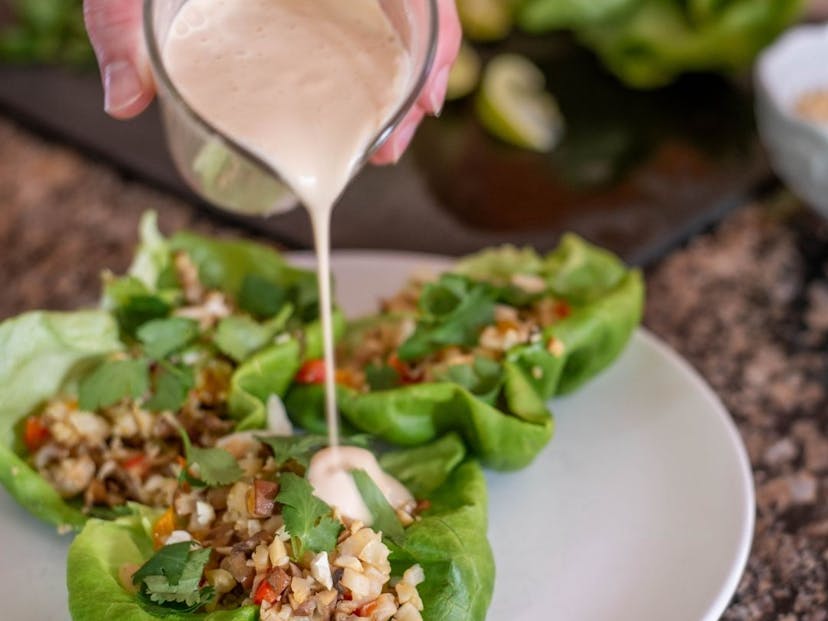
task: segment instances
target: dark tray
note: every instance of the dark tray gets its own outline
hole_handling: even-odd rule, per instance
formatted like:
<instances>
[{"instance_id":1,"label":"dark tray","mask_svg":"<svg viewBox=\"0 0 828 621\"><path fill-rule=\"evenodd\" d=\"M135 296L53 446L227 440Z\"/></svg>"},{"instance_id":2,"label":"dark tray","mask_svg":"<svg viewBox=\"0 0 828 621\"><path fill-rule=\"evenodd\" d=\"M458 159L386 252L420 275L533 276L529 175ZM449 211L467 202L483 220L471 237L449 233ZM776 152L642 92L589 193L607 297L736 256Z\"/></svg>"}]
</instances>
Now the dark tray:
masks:
<instances>
[{"instance_id":1,"label":"dark tray","mask_svg":"<svg viewBox=\"0 0 828 621\"><path fill-rule=\"evenodd\" d=\"M404 159L397 167L365 169L334 210L333 241L334 247L381 248L459 254L497 243L531 244L543 250L553 246L562 231L572 230L623 255L629 262L648 263L744 201L769 174L754 131L750 95L734 83L711 76L691 76L666 89L647 93L628 91L603 71L591 57L564 39L514 39L503 46L529 54L546 70L551 90L558 96L567 124L566 138L554 154L539 155L512 148L489 137L474 120L471 100L449 104L441 118L427 120ZM200 203L178 176L168 156L155 107L129 123L113 121L101 112L102 97L97 76L49 68L0 67L0 108L47 134L70 142L122 169L125 173ZM301 248L312 244L305 212L298 210L275 218L245 221L286 245Z\"/></svg>"}]
</instances>

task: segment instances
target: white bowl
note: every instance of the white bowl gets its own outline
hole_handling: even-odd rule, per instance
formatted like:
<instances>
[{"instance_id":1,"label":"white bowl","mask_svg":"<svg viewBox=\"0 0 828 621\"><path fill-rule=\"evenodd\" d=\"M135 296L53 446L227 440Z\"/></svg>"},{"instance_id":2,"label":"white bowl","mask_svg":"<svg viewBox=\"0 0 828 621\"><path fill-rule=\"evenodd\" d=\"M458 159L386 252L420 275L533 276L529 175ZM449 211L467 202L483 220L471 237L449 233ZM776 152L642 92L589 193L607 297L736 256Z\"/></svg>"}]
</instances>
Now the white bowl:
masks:
<instances>
[{"instance_id":1,"label":"white bowl","mask_svg":"<svg viewBox=\"0 0 828 621\"><path fill-rule=\"evenodd\" d=\"M757 118L760 134L767 149L772 167L798 197L828 216L828 123L823 125L802 119L794 111L797 100L807 92L821 89L828 90L828 25L805 25L790 30L760 56L755 73Z\"/></svg>"}]
</instances>

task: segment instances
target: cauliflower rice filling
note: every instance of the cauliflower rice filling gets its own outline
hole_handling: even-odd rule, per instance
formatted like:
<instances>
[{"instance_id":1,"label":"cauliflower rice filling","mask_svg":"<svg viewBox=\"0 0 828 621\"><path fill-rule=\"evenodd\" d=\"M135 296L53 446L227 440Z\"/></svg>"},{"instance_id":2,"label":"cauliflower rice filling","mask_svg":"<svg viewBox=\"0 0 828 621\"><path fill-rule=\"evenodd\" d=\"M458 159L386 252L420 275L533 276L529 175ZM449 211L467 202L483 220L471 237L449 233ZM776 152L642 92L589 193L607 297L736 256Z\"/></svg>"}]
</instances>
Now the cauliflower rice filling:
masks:
<instances>
[{"instance_id":1,"label":"cauliflower rice filling","mask_svg":"<svg viewBox=\"0 0 828 621\"><path fill-rule=\"evenodd\" d=\"M223 416L232 367L221 361L213 361L197 373L197 384L180 411L174 415L170 412L155 413L145 410L135 400L127 399L94 413L79 409L76 398L64 397L51 400L39 414L26 420L24 434L32 465L65 499L82 497L85 508L123 505L127 500L161 508L169 504L176 489L181 467L182 444L178 426L186 430L195 445L209 447L232 430L234 423Z\"/></svg>"},{"instance_id":2,"label":"cauliflower rice filling","mask_svg":"<svg viewBox=\"0 0 828 621\"><path fill-rule=\"evenodd\" d=\"M333 552L306 553L302 559L296 559L277 498L280 488L279 473L300 469L294 462L278 467L268 450L249 433L243 432L223 438L218 444L236 457L246 476L231 485L192 489L185 484L176 491L173 504L155 524L153 535L158 546L192 540L193 546L211 549L210 560L204 570L204 582L214 589L214 597L206 610L226 609L250 605L259 605L261 621L420 621L423 604L416 587L426 578L420 565L411 566L398 580L392 578L388 547L382 542L382 534L357 520L352 520L333 510L333 516L343 527ZM417 519L415 506L394 507L409 525ZM123 586L130 588L135 567L128 567L122 576Z\"/></svg>"},{"instance_id":3,"label":"cauliflower rice filling","mask_svg":"<svg viewBox=\"0 0 828 621\"><path fill-rule=\"evenodd\" d=\"M234 366L220 357L202 362L196 372L196 383L178 412L150 412L134 399L125 399L114 405L95 412L82 411L74 397L59 397L47 403L41 412L25 421L23 435L32 466L66 499L82 498L85 511L97 506L117 507L128 501L135 501L154 507L168 506L172 500L183 461L179 426L185 430L196 447L212 447L220 437L232 432L234 423L226 417L226 405ZM198 321L201 331L211 328L234 311L234 306L223 292L206 288L201 282L196 265L186 252L175 252L173 266L182 291L182 306L174 310L173 315Z\"/></svg>"},{"instance_id":4,"label":"cauliflower rice filling","mask_svg":"<svg viewBox=\"0 0 828 621\"><path fill-rule=\"evenodd\" d=\"M422 278L413 278L394 296L383 300L381 307L383 313L401 315L397 321L379 323L366 331L358 342L340 350L338 358L346 362L338 372L338 382L362 391L368 391L369 387L364 370L367 366L387 364L396 370L405 384L437 381L450 366L471 364L477 356L500 362L512 347L540 341L545 328L569 316L571 310L567 302L544 296L524 308L499 303L495 308L494 323L483 328L474 347L447 346L414 362L402 362L396 356L396 352L414 330L419 300L423 287L428 281ZM511 284L530 294L543 290L546 285L540 277L528 275L514 275ZM557 356L563 355L562 343L552 337L546 345L550 352Z\"/></svg>"}]
</instances>

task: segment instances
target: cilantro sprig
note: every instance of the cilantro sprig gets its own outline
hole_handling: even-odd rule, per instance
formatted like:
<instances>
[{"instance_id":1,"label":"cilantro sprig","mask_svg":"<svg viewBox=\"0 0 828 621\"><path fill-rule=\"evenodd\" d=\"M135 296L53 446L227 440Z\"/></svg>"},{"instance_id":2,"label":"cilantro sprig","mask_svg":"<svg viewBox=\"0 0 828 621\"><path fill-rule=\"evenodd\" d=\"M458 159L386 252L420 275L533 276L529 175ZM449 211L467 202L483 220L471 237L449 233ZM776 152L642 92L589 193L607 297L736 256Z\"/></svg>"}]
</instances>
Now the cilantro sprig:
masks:
<instances>
[{"instance_id":1,"label":"cilantro sprig","mask_svg":"<svg viewBox=\"0 0 828 621\"><path fill-rule=\"evenodd\" d=\"M184 447L187 467L183 474L190 484L198 486L215 486L228 485L238 481L245 473L235 459L228 451L220 448L201 448L192 446L189 436L182 426L178 426ZM190 475L189 470L194 467L197 471L197 476Z\"/></svg>"},{"instance_id":2,"label":"cilantro sprig","mask_svg":"<svg viewBox=\"0 0 828 621\"><path fill-rule=\"evenodd\" d=\"M292 473L283 473L280 477L280 493L275 499L283 505L283 516L286 529L291 538L294 560L301 560L307 552L329 552L333 550L342 527L341 523L332 516L332 508L313 494L313 488L307 480Z\"/></svg>"},{"instance_id":3,"label":"cilantro sprig","mask_svg":"<svg viewBox=\"0 0 828 621\"><path fill-rule=\"evenodd\" d=\"M128 397L137 399L143 396L148 392L150 387L149 364L146 359L125 359L121 360L108 360L99 365L93 372L83 378L79 385L79 405L82 410L93 411L113 405L122 399Z\"/></svg>"},{"instance_id":4,"label":"cilantro sprig","mask_svg":"<svg viewBox=\"0 0 828 621\"><path fill-rule=\"evenodd\" d=\"M159 607L177 612L193 612L210 601L214 593L213 587L200 587L204 568L209 560L211 552L210 548L192 549L192 543L188 541L164 546L137 571L132 576L133 585L137 587L139 599L144 607L152 610Z\"/></svg>"},{"instance_id":5,"label":"cilantro sprig","mask_svg":"<svg viewBox=\"0 0 828 621\"><path fill-rule=\"evenodd\" d=\"M280 467L292 461L304 468L308 468L312 455L329 444L328 435L312 434L290 436L280 436L266 435L258 436L258 440L268 445L272 451L276 466ZM358 446L366 449L370 443L369 436L361 434L342 437L342 443L349 446Z\"/></svg>"},{"instance_id":6,"label":"cilantro sprig","mask_svg":"<svg viewBox=\"0 0 828 621\"><path fill-rule=\"evenodd\" d=\"M188 345L199 336L199 324L192 319L180 317L170 317L161 319L153 319L140 326L136 333L138 339L143 344L146 355L155 360L160 360Z\"/></svg>"},{"instance_id":7,"label":"cilantro sprig","mask_svg":"<svg viewBox=\"0 0 828 621\"><path fill-rule=\"evenodd\" d=\"M313 453L328 445L328 437L321 435L309 434L298 436L259 436L258 439L269 446L273 454L277 467L280 467L293 460L303 467L308 468L310 459Z\"/></svg>"},{"instance_id":8,"label":"cilantro sprig","mask_svg":"<svg viewBox=\"0 0 828 621\"><path fill-rule=\"evenodd\" d=\"M174 365L165 361L161 361L158 366L157 372L154 383L154 394L145 405L148 409L156 412L165 411L175 411L182 407L190 390L195 386L195 378L193 368L182 365Z\"/></svg>"},{"instance_id":9,"label":"cilantro sprig","mask_svg":"<svg viewBox=\"0 0 828 621\"><path fill-rule=\"evenodd\" d=\"M437 282L429 283L424 287L419 300L420 315L414 332L400 347L397 353L401 360L408 361L420 359L437 350L450 345L469 346L475 345L484 326L493 322L497 292L490 284L475 281L460 275L448 273L443 275Z\"/></svg>"}]
</instances>

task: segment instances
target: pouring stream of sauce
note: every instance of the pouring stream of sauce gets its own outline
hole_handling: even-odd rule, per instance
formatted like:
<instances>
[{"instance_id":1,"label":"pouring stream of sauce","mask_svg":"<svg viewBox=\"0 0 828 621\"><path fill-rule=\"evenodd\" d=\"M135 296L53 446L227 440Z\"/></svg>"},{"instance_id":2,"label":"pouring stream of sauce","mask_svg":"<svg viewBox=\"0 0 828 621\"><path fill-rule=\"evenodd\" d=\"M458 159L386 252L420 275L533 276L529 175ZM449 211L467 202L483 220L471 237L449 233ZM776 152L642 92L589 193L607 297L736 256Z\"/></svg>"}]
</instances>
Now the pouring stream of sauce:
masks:
<instances>
[{"instance_id":1,"label":"pouring stream of sauce","mask_svg":"<svg viewBox=\"0 0 828 621\"><path fill-rule=\"evenodd\" d=\"M162 53L169 76L191 107L214 126L269 164L299 197L310 214L318 262L319 306L324 340L326 411L330 450L340 469L361 467L370 472L380 472L372 455L348 452L348 461L341 458L335 384L335 367L330 266L330 224L333 205L360 164L368 146L401 104L411 72L410 58L378 0L188 0L175 17ZM334 499L343 486L323 485L330 497L324 499L347 515L344 504L354 505L353 492Z\"/></svg>"}]
</instances>

